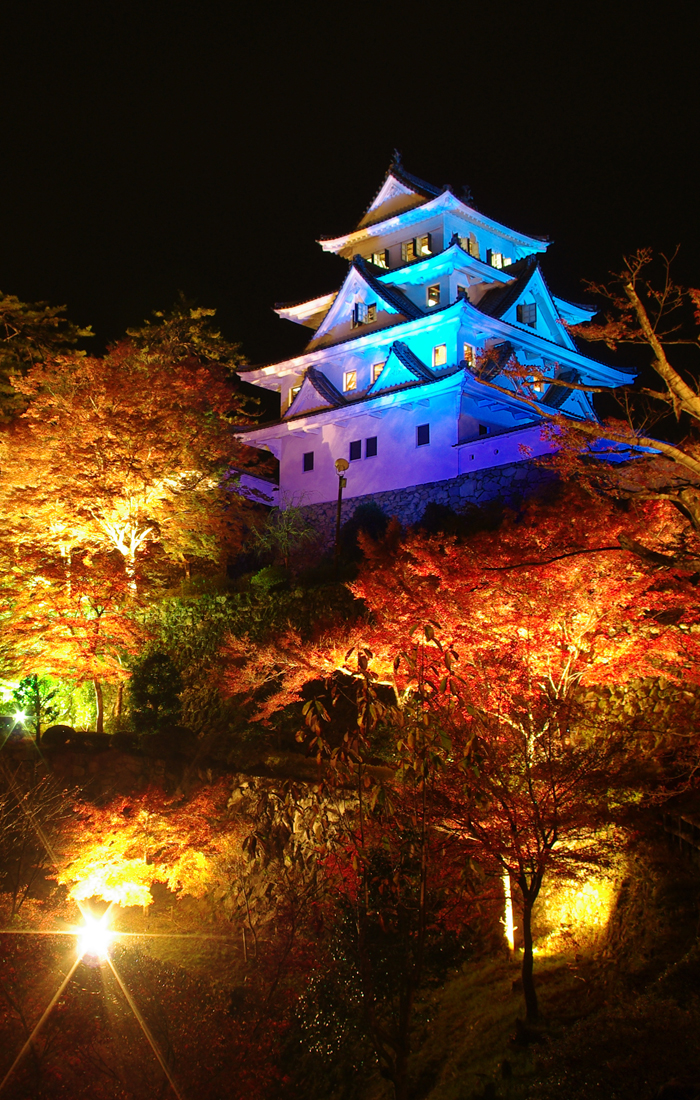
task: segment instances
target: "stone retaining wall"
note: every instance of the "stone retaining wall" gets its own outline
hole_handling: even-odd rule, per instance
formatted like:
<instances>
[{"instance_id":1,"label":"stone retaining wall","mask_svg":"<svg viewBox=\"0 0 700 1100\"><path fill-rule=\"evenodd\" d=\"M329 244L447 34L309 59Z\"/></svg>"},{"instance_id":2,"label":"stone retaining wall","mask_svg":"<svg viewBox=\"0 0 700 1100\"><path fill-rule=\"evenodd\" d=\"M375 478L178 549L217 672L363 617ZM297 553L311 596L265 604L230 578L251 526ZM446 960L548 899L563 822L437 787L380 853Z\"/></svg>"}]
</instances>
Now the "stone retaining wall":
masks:
<instances>
[{"instance_id":1,"label":"stone retaining wall","mask_svg":"<svg viewBox=\"0 0 700 1100\"><path fill-rule=\"evenodd\" d=\"M472 473L463 474L456 478L363 496L352 497L342 500L341 525L351 519L358 507L370 503L379 507L388 518L395 517L405 526L415 525L421 520L428 504L432 502L449 507L458 514L468 505L481 505L497 500L506 505L515 505L524 498L557 481L557 474L551 469L528 459ZM328 546L334 542L337 510L337 503L333 501L314 505L306 505L301 510L318 531L323 545Z\"/></svg>"}]
</instances>

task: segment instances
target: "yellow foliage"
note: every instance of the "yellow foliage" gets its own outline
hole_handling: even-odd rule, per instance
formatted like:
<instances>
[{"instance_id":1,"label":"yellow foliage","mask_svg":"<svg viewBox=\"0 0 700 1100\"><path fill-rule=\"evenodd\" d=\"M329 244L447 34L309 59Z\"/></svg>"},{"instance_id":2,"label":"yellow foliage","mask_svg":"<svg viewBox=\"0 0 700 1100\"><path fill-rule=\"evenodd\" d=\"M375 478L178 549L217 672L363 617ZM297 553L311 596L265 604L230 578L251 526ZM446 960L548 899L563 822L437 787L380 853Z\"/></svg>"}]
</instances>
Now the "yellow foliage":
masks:
<instances>
[{"instance_id":1,"label":"yellow foliage","mask_svg":"<svg viewBox=\"0 0 700 1100\"><path fill-rule=\"evenodd\" d=\"M100 841L85 844L80 854L57 876L59 883L70 884L68 894L76 901L97 897L126 906L133 905L147 906L152 903L150 887L156 878L157 866L148 864L144 858L127 858L125 852L134 842L133 829L125 828L121 830L114 830Z\"/></svg>"},{"instance_id":2,"label":"yellow foliage","mask_svg":"<svg viewBox=\"0 0 700 1100\"><path fill-rule=\"evenodd\" d=\"M148 791L133 799L117 800L107 809L92 808L76 822L72 835L65 833L64 866L57 876L59 882L68 886L69 897L77 901L95 897L124 906L148 906L152 904L151 886L158 881L176 893L201 898L228 879L230 868L240 853L240 838L229 822L216 824L215 805L220 801L222 810L228 797L227 785L223 784L198 795L186 808L171 802L163 795Z\"/></svg>"},{"instance_id":3,"label":"yellow foliage","mask_svg":"<svg viewBox=\"0 0 700 1100\"><path fill-rule=\"evenodd\" d=\"M149 906L153 901L150 888L155 878L155 868L148 866L140 860L127 860L117 863L95 864L87 871L86 875L75 882L69 891L69 896L77 901L96 897L125 906Z\"/></svg>"},{"instance_id":4,"label":"yellow foliage","mask_svg":"<svg viewBox=\"0 0 700 1100\"><path fill-rule=\"evenodd\" d=\"M166 884L172 890L179 893L185 893L197 898L203 897L208 892L211 874L211 860L206 857L204 853L196 850L186 850L167 873Z\"/></svg>"}]
</instances>

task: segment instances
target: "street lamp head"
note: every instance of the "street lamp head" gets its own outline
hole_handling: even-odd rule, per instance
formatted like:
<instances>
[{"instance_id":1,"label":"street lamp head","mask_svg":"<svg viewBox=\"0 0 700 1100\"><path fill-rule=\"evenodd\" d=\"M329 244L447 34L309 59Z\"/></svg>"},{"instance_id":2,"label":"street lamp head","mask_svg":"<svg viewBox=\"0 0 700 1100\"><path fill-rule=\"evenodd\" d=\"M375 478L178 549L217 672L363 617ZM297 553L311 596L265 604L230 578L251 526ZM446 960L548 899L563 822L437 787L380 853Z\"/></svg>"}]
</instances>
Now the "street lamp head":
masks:
<instances>
[{"instance_id":1,"label":"street lamp head","mask_svg":"<svg viewBox=\"0 0 700 1100\"><path fill-rule=\"evenodd\" d=\"M335 461L335 468L339 475L341 474L349 468L349 462L342 458L340 458Z\"/></svg>"}]
</instances>

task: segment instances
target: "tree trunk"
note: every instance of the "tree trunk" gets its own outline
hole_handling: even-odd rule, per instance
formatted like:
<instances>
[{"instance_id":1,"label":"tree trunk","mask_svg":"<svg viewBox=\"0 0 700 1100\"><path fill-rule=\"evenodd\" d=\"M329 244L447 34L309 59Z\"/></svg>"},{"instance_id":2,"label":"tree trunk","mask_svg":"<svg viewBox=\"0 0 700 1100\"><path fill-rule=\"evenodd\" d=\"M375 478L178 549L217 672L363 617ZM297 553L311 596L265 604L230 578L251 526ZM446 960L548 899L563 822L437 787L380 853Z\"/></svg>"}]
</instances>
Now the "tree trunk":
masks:
<instances>
[{"instance_id":1,"label":"tree trunk","mask_svg":"<svg viewBox=\"0 0 700 1100\"><path fill-rule=\"evenodd\" d=\"M95 680L93 682L95 695L96 707L96 732L101 735L104 731L104 708L102 687L99 681Z\"/></svg>"},{"instance_id":2,"label":"tree trunk","mask_svg":"<svg viewBox=\"0 0 700 1100\"><path fill-rule=\"evenodd\" d=\"M115 727L118 732L121 728L121 721L123 709L123 694L124 682L119 680L112 710L113 716L115 719Z\"/></svg>"},{"instance_id":3,"label":"tree trunk","mask_svg":"<svg viewBox=\"0 0 700 1100\"><path fill-rule=\"evenodd\" d=\"M135 564L135 555L132 552L125 557L125 570L128 582L129 588L133 596L136 596L137 592L137 588Z\"/></svg>"},{"instance_id":4,"label":"tree trunk","mask_svg":"<svg viewBox=\"0 0 700 1100\"><path fill-rule=\"evenodd\" d=\"M407 1100L408 1096L408 1076L407 1072L408 1050L397 1050L394 1074L392 1081L394 1088L395 1100Z\"/></svg>"},{"instance_id":5,"label":"tree trunk","mask_svg":"<svg viewBox=\"0 0 700 1100\"><path fill-rule=\"evenodd\" d=\"M403 991L400 1001L397 1041L395 1045L394 1074L392 1079L395 1093L395 1100L408 1100L408 1062L410 1050L410 1029L413 1001L413 991L415 987L411 979L407 977L408 989ZM406 961L410 967L410 962Z\"/></svg>"},{"instance_id":6,"label":"tree trunk","mask_svg":"<svg viewBox=\"0 0 700 1100\"><path fill-rule=\"evenodd\" d=\"M40 742L41 734L41 696L38 677L34 676L34 696L35 718L35 728L36 740L37 746Z\"/></svg>"},{"instance_id":7,"label":"tree trunk","mask_svg":"<svg viewBox=\"0 0 700 1100\"><path fill-rule=\"evenodd\" d=\"M538 1005L533 974L533 943L531 922L532 912L532 902L524 898L523 909L523 938L524 942L522 968L522 981L526 1010L526 1018L530 1023L538 1019Z\"/></svg>"}]
</instances>

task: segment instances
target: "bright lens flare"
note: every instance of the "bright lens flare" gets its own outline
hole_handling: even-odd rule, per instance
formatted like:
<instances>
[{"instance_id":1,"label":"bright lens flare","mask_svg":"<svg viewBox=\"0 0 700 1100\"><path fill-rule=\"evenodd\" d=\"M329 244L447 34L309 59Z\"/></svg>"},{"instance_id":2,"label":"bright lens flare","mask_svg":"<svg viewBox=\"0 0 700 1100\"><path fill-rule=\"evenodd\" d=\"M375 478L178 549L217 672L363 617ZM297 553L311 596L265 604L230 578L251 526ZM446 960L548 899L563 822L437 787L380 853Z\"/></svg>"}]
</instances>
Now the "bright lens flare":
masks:
<instances>
[{"instance_id":1,"label":"bright lens flare","mask_svg":"<svg viewBox=\"0 0 700 1100\"><path fill-rule=\"evenodd\" d=\"M77 952L79 957L89 956L103 960L107 959L110 945L114 937L106 922L107 914L98 920L85 913L84 918L85 924L78 932Z\"/></svg>"},{"instance_id":2,"label":"bright lens flare","mask_svg":"<svg viewBox=\"0 0 700 1100\"><path fill-rule=\"evenodd\" d=\"M24 711L16 711L13 717L15 724L24 724L26 720L27 716Z\"/></svg>"}]
</instances>

